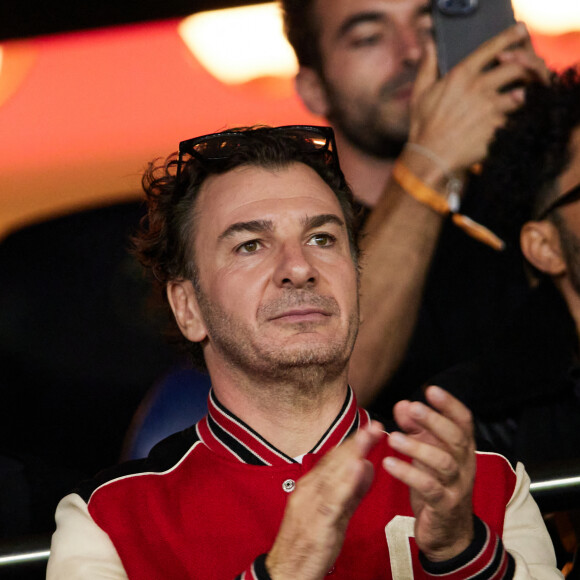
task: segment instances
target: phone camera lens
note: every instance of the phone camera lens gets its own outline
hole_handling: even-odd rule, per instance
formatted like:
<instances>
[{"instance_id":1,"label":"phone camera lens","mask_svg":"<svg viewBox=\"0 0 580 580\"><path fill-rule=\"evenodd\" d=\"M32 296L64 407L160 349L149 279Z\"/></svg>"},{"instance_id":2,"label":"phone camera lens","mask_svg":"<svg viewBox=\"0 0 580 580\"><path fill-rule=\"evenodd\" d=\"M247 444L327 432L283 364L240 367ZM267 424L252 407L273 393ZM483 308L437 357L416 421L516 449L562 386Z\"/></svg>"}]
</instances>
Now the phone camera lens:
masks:
<instances>
[{"instance_id":1,"label":"phone camera lens","mask_svg":"<svg viewBox=\"0 0 580 580\"><path fill-rule=\"evenodd\" d=\"M467 14L477 8L478 0L439 0L438 5L440 10L447 14L452 15L462 15Z\"/></svg>"}]
</instances>

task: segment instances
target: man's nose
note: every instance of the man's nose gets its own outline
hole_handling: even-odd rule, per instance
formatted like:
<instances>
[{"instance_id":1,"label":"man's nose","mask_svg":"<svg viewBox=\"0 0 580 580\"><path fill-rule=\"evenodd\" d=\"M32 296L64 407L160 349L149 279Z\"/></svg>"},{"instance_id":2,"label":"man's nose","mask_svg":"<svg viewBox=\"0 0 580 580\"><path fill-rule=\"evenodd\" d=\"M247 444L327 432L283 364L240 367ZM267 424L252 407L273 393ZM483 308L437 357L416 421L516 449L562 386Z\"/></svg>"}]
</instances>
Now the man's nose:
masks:
<instances>
[{"instance_id":1,"label":"man's nose","mask_svg":"<svg viewBox=\"0 0 580 580\"><path fill-rule=\"evenodd\" d=\"M302 288L315 285L318 280L319 273L313 263L312 257L308 255L308 250L304 246L297 244L285 244L280 250L277 258L277 262L274 275L274 280L277 285L281 287L289 287Z\"/></svg>"},{"instance_id":2,"label":"man's nose","mask_svg":"<svg viewBox=\"0 0 580 580\"><path fill-rule=\"evenodd\" d=\"M425 47L425 35L413 27L404 26L406 27L399 27L395 43L396 45L400 60L406 64L416 66L421 60L423 56Z\"/></svg>"}]
</instances>

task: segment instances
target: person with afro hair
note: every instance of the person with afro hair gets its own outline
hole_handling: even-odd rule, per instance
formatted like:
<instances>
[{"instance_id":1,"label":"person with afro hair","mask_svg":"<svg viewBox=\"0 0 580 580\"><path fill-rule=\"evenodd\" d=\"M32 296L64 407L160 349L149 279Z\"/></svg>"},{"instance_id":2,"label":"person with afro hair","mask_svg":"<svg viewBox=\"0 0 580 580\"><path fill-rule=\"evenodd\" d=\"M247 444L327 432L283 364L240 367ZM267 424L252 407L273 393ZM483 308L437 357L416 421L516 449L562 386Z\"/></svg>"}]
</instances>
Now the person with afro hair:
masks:
<instances>
[{"instance_id":1,"label":"person with afro hair","mask_svg":"<svg viewBox=\"0 0 580 580\"><path fill-rule=\"evenodd\" d=\"M495 213L497 227L507 244L517 248L525 264L533 290L524 306L512 316L501 333L482 356L441 373L430 381L455 393L474 413L480 443L529 466L550 461L580 458L580 379L579 343L580 337L580 68L571 68L554 76L548 86L537 84L529 87L525 106L511 115L506 127L498 132L482 171L480 185Z\"/></svg>"}]
</instances>

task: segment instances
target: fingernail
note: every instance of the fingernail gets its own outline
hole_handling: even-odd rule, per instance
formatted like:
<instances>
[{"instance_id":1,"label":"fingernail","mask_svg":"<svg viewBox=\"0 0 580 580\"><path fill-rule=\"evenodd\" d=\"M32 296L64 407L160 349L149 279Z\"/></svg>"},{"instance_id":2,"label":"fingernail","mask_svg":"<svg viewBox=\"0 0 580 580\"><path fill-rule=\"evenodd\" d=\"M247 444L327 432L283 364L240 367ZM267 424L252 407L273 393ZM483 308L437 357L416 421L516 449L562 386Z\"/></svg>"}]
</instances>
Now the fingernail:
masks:
<instances>
[{"instance_id":1,"label":"fingernail","mask_svg":"<svg viewBox=\"0 0 580 580\"><path fill-rule=\"evenodd\" d=\"M525 100L525 92L523 88L519 88L511 91L511 95L514 100L519 103L523 103Z\"/></svg>"},{"instance_id":2,"label":"fingernail","mask_svg":"<svg viewBox=\"0 0 580 580\"><path fill-rule=\"evenodd\" d=\"M446 393L443 389L435 385L431 385L433 386L429 387L429 391L430 397L437 401L442 401L445 399Z\"/></svg>"},{"instance_id":3,"label":"fingernail","mask_svg":"<svg viewBox=\"0 0 580 580\"><path fill-rule=\"evenodd\" d=\"M355 439L359 442L361 443L365 443L368 439L369 435L369 430L367 429L359 429L355 435Z\"/></svg>"},{"instance_id":4,"label":"fingernail","mask_svg":"<svg viewBox=\"0 0 580 580\"><path fill-rule=\"evenodd\" d=\"M423 405L419 403L416 403L412 405L411 410L412 414L417 418L421 418L425 417L426 413L426 409Z\"/></svg>"},{"instance_id":5,"label":"fingernail","mask_svg":"<svg viewBox=\"0 0 580 580\"><path fill-rule=\"evenodd\" d=\"M394 432L390 434L389 438L389 442L392 447L394 447L398 448L403 447L406 441L404 436L400 433L398 432Z\"/></svg>"},{"instance_id":6,"label":"fingernail","mask_svg":"<svg viewBox=\"0 0 580 580\"><path fill-rule=\"evenodd\" d=\"M397 460L392 457L388 457L383 460L383 466L387 471L393 470L396 466Z\"/></svg>"}]
</instances>

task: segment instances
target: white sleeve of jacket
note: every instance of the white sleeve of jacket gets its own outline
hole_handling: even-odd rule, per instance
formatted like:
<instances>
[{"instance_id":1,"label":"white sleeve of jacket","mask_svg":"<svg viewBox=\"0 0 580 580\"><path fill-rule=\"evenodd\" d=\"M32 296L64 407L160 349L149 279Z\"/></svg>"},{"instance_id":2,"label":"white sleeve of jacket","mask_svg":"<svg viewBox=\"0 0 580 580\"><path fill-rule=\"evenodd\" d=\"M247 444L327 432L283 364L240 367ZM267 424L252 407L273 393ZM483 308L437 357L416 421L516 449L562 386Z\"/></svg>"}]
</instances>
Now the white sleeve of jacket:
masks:
<instances>
[{"instance_id":1,"label":"white sleeve of jacket","mask_svg":"<svg viewBox=\"0 0 580 580\"><path fill-rule=\"evenodd\" d=\"M50 554L47 571L47 580L124 580L128 578L115 547L107 534L94 522L89 513L87 505L78 494L70 494L61 500L57 508L55 517L57 528L52 538Z\"/></svg>"},{"instance_id":2,"label":"white sleeve of jacket","mask_svg":"<svg viewBox=\"0 0 580 580\"><path fill-rule=\"evenodd\" d=\"M503 540L504 546L514 558L516 564L514 580L521 580L534 579L539 580L550 579L560 579L564 576L557 570L554 548L537 504L529 492L530 479L522 464L518 463L516 469L517 481L514 493L507 506L504 525Z\"/></svg>"}]
</instances>

